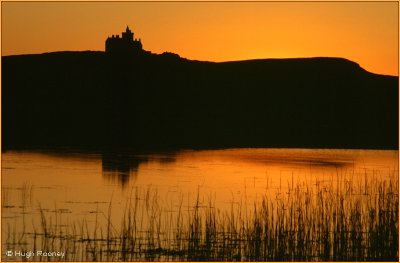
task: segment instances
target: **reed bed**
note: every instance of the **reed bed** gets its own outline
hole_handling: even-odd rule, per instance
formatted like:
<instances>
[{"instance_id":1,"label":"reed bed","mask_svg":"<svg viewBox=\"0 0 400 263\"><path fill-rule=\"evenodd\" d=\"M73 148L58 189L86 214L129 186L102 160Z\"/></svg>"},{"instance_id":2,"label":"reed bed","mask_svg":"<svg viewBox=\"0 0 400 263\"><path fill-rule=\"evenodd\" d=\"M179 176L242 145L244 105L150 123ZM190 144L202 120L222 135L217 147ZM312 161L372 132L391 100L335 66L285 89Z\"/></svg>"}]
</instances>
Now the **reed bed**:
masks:
<instances>
[{"instance_id":1,"label":"reed bed","mask_svg":"<svg viewBox=\"0 0 400 263\"><path fill-rule=\"evenodd\" d=\"M34 233L20 233L11 225L6 226L6 246L10 249L34 250L38 248L44 251L65 251L65 258L43 258L35 256L28 259L22 257L13 259L38 261L51 260L76 261L399 261L399 193L397 172L388 178L383 179L379 176L367 176L362 180L351 180L339 177L329 182L297 183L289 182L287 188L278 189L274 194L267 192L254 203L248 204L245 198L231 202L230 209L223 211L216 208L215 196L198 193L194 199L187 199L182 195L178 202L167 204L155 189L147 189L133 188L122 218L112 218L112 200L107 211L97 211L94 223L85 221L61 224L63 215L57 208L53 214L39 207L40 224L33 225ZM7 261L12 258L2 258Z\"/></svg>"}]
</instances>

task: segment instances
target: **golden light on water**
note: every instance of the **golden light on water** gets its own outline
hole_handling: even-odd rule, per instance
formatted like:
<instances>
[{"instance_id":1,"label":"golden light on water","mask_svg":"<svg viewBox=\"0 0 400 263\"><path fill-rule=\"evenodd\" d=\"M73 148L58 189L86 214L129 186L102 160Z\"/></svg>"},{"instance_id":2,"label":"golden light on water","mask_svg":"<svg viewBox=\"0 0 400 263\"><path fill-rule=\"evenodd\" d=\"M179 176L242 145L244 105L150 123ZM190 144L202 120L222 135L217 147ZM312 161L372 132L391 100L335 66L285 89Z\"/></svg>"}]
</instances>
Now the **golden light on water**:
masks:
<instances>
[{"instance_id":1,"label":"golden light on water","mask_svg":"<svg viewBox=\"0 0 400 263\"><path fill-rule=\"evenodd\" d=\"M219 239L234 240L235 248L244 244L252 244L254 226L263 225L262 242L276 241L276 229L302 239L301 235L306 232L309 246L301 250L321 261L337 257L334 244L342 233L354 233L360 236L358 242L365 245L366 252L357 256L363 261L370 257L370 251L381 250L374 242L383 243L390 256L390 261L397 260L398 248L395 238L384 235L384 242L375 238L378 223L388 233L398 233L398 175L398 151L311 149L227 149L222 150L187 151L140 154L112 154L48 153L22 151L10 151L3 154L2 181L3 236L9 237L2 240L2 248L45 246L47 241L52 244L51 250L67 251L68 261L88 261L98 256L106 261L121 261L120 251L125 251L123 240L127 231L132 232L133 250L129 252L133 259L143 261L148 254L161 261L172 259L181 261L198 255L186 247L193 233L207 233L208 226L215 223L216 236L213 240L213 251L221 249ZM350 245L348 249L340 252L342 257L355 254L358 250ZM154 239L163 246L157 250L145 241ZM118 172L123 173L130 170L126 175L129 179L124 187ZM116 161L107 175L105 163L112 164L115 157ZM93 253L85 253L89 244L96 247ZM240 257L245 261L255 255L251 252ZM351 235L343 235L342 239L349 243L353 240ZM163 254L170 249L178 249L179 254ZM12 236L20 237L23 243L14 243ZM323 245L330 247L330 253L320 249ZM195 232L191 231L194 221L199 227ZM12 257L7 255L7 259L20 260L23 256ZM261 244L264 252L274 250ZM289 249L285 257L292 258L292 250ZM83 253L73 253L72 247ZM377 215L385 217L384 224ZM279 235L279 239L292 238ZM319 236L325 232L325 240ZM176 242L184 245L176 248ZM216 253L209 252L211 259ZM113 250L107 249L111 242ZM228 253L226 259L233 260ZM279 254L276 259L283 261Z\"/></svg>"}]
</instances>

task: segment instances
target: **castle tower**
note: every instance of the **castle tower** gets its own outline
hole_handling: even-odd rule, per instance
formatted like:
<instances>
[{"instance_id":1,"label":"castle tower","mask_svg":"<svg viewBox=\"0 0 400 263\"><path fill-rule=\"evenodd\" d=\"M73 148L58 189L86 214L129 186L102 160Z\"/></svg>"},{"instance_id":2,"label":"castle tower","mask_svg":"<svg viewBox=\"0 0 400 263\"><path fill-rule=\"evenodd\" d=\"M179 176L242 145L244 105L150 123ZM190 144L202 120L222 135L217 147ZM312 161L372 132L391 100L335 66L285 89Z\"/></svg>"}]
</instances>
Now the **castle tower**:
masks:
<instances>
[{"instance_id":1,"label":"castle tower","mask_svg":"<svg viewBox=\"0 0 400 263\"><path fill-rule=\"evenodd\" d=\"M129 29L129 25L128 27L127 25L126 30L125 32L122 32L122 38L128 41L133 41L134 33Z\"/></svg>"},{"instance_id":2,"label":"castle tower","mask_svg":"<svg viewBox=\"0 0 400 263\"><path fill-rule=\"evenodd\" d=\"M119 35L108 37L105 44L105 50L107 54L122 54L120 55L129 54L138 54L143 52L141 40L134 39L134 34L129 28L129 26L127 26L125 32L122 32L122 36L120 39Z\"/></svg>"}]
</instances>

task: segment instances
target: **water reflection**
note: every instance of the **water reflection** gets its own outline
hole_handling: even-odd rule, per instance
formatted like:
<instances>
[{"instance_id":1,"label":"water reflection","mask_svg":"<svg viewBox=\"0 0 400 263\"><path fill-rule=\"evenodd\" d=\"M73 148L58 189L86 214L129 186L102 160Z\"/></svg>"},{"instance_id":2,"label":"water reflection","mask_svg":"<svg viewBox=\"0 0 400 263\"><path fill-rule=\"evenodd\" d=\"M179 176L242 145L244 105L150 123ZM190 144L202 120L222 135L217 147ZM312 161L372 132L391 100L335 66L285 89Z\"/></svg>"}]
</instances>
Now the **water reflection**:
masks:
<instances>
[{"instance_id":1,"label":"water reflection","mask_svg":"<svg viewBox=\"0 0 400 263\"><path fill-rule=\"evenodd\" d=\"M177 156L182 159L203 159L208 158L219 159L228 162L239 163L244 163L248 165L263 165L267 167L274 166L294 166L301 167L308 166L324 168L344 168L355 164L357 156L356 151L313 149L260 149L235 149L217 150L195 151L190 151L182 152Z\"/></svg>"},{"instance_id":2,"label":"water reflection","mask_svg":"<svg viewBox=\"0 0 400 263\"><path fill-rule=\"evenodd\" d=\"M102 153L101 158L103 179L114 182L125 188L132 182L146 184L157 176L158 180L168 178L186 178L184 180L197 182L197 177L211 178L215 181L215 175L231 183L234 179L235 174L242 173L246 178L255 173L259 176L266 173L278 176L283 176L287 170L290 175L293 169L309 174L325 174L330 173L334 174L345 169L354 169L362 167L367 163L380 159L385 152L373 151L343 150L305 149L226 149L224 150L192 150L173 152L158 152L154 153L144 152L120 152L108 151ZM380 161L382 166L385 162Z\"/></svg>"},{"instance_id":3,"label":"water reflection","mask_svg":"<svg viewBox=\"0 0 400 263\"><path fill-rule=\"evenodd\" d=\"M106 255L109 262L120 259L120 255L109 251L126 251L124 240L127 232L123 229L132 229L130 239L139 244L144 240L160 240L161 248L145 241L141 247L133 247L138 255L155 255L170 256L169 261L185 261L189 258L177 258L186 252L193 239L204 240L195 233L207 233L207 228L212 230L211 247L217 249L208 253L214 256L229 245L240 251L245 247L264 248L282 239L285 247L303 248L296 243L299 239L316 255L328 247L331 259L309 257L309 261L334 261L332 255L336 255L335 243L348 244L341 252L353 251L353 232L357 237L357 246L372 254L381 248L380 244L386 242L387 247L398 244L398 237L392 237L386 233L398 233L398 151L298 149L223 149L219 150L191 150L172 152L138 152L68 153L8 152L2 155L2 236L9 237L2 240L2 246L12 251L32 249L37 244L55 244L54 249L65 249L64 244L83 251L89 246L95 244L96 251L106 251L96 259ZM93 233L108 233L110 227L112 249L107 248L107 240ZM238 257L225 260L251 261L256 258ZM386 250L398 254L398 245ZM200 230L194 232L192 225L197 222ZM75 228L86 221L85 229ZM86 261L85 253L75 253ZM278 247L271 245L268 251L275 251ZM207 221L217 226L208 228ZM208 247L200 242L199 249ZM381 214L385 217L385 222L379 219ZM132 256L132 260L143 260ZM244 222L237 225L230 222ZM265 227L259 231L260 224ZM74 257L69 260L80 261Z\"/></svg>"},{"instance_id":4,"label":"water reflection","mask_svg":"<svg viewBox=\"0 0 400 263\"><path fill-rule=\"evenodd\" d=\"M127 185L131 179L135 180L137 176L140 163L148 161L146 157L140 157L133 155L125 153L106 152L102 154L102 173L103 177L109 180L119 182L123 188Z\"/></svg>"},{"instance_id":5,"label":"water reflection","mask_svg":"<svg viewBox=\"0 0 400 263\"><path fill-rule=\"evenodd\" d=\"M131 180L135 181L137 179L140 165L154 162L164 164L174 163L176 160L175 154L172 153L168 154L142 154L127 152L102 152L102 172L103 178L114 182L118 182L123 189L128 185Z\"/></svg>"}]
</instances>

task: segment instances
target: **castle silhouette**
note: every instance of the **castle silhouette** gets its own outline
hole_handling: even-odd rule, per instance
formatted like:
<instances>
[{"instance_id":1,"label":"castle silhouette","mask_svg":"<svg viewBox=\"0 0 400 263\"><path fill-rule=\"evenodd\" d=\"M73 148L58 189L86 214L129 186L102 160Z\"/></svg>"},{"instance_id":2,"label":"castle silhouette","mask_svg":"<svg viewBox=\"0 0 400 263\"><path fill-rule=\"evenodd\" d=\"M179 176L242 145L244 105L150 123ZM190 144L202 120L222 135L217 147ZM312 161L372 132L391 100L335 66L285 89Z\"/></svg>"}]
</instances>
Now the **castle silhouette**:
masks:
<instances>
[{"instance_id":1,"label":"castle silhouette","mask_svg":"<svg viewBox=\"0 0 400 263\"><path fill-rule=\"evenodd\" d=\"M143 51L142 44L140 39L134 39L134 33L129 29L128 25L125 32L122 32L122 38L118 35L112 35L112 37L108 37L105 43L105 50L107 54L135 54L142 53Z\"/></svg>"}]
</instances>

